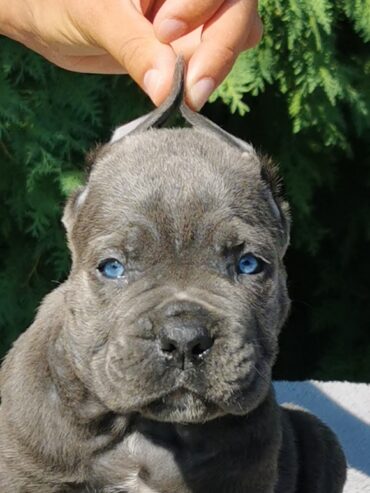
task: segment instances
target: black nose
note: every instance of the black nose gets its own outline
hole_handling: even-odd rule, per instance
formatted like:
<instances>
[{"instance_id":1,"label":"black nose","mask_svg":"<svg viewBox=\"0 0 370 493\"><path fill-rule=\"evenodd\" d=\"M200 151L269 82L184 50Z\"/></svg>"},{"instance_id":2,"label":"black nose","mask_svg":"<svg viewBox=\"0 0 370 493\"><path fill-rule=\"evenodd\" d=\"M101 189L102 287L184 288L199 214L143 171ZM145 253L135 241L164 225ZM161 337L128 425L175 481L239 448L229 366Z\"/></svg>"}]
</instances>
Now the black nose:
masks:
<instances>
[{"instance_id":1,"label":"black nose","mask_svg":"<svg viewBox=\"0 0 370 493\"><path fill-rule=\"evenodd\" d=\"M192 327L188 327L173 327L163 328L159 336L160 349L163 355L174 362L178 366L184 368L185 362L188 361L194 363L202 359L210 349L214 342L205 328Z\"/></svg>"}]
</instances>

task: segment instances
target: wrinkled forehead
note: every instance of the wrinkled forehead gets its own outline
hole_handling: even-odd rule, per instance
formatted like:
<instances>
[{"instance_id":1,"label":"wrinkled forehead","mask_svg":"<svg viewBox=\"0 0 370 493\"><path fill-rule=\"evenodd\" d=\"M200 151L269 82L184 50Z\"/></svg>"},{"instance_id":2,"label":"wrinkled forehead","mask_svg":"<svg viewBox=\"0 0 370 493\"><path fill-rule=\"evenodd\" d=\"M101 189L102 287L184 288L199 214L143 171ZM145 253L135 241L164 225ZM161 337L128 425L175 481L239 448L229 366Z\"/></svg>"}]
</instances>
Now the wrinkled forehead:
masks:
<instances>
[{"instance_id":1,"label":"wrinkled forehead","mask_svg":"<svg viewBox=\"0 0 370 493\"><path fill-rule=\"evenodd\" d=\"M106 252L122 252L130 258L138 260L144 256L150 255L154 263L162 259L180 255L187 252L195 252L199 258L211 251L219 256L238 251L246 247L267 257L275 256L276 239L271 228L258 221L247 221L234 214L232 210L227 208L211 209L198 213L197 218L190 213L182 215L170 210L159 210L158 204L149 214L142 214L139 210L131 209L120 215L116 215L113 220L105 221L100 220L95 222L94 231L90 230L88 239L82 249L84 256L100 255L104 256Z\"/></svg>"},{"instance_id":2,"label":"wrinkled forehead","mask_svg":"<svg viewBox=\"0 0 370 493\"><path fill-rule=\"evenodd\" d=\"M191 129L168 129L166 130L150 130L143 134L129 137L113 145L109 145L103 155L95 165L89 181L89 189L106 202L118 200L134 206L138 204L147 204L151 207L156 205L158 201L165 202L174 207L184 202L201 202L206 205L218 203L229 204L235 197L237 203L242 195L247 199L254 194L259 194L263 185L260 175L260 165L258 157L254 152L244 153L222 142L218 138L202 135ZM99 192L104 192L103 198Z\"/></svg>"},{"instance_id":3,"label":"wrinkled forehead","mask_svg":"<svg viewBox=\"0 0 370 493\"><path fill-rule=\"evenodd\" d=\"M228 243L238 244L248 239L261 238L268 243L272 243L271 226L271 212L263 195L263 185L250 162L234 164L229 157L215 153L214 161L203 152L192 152L169 152L165 159L155 154L133 158L125 159L125 153L118 152L96 167L88 185L88 196L79 220L80 240L85 233L85 243L92 245L91 238L98 238L94 245L100 244L99 237L105 238L105 242L116 243L116 247L122 246L133 252L143 246L159 246L163 250L180 250L187 247L209 244L220 249ZM237 152L234 158L241 160Z\"/></svg>"},{"instance_id":4,"label":"wrinkled forehead","mask_svg":"<svg viewBox=\"0 0 370 493\"><path fill-rule=\"evenodd\" d=\"M142 136L130 137L110 147L95 165L88 184L87 198L80 216L80 237L84 232L94 236L110 234L125 234L128 242L148 241L150 237L169 242L169 237L177 246L188 244L222 229L227 230L233 225L234 236L246 234L245 227L270 229L272 220L271 212L263 194L264 185L260 178L259 165L256 155L245 155L214 139L203 139L194 130L148 131Z\"/></svg>"}]
</instances>

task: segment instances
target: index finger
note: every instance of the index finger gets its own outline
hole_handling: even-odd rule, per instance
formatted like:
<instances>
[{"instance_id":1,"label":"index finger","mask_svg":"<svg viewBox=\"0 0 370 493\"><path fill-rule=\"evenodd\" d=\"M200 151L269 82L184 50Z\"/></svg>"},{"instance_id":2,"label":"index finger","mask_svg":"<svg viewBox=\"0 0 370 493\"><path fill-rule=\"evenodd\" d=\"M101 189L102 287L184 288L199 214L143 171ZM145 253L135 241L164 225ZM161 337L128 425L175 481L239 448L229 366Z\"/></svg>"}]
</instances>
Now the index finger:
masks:
<instances>
[{"instance_id":1,"label":"index finger","mask_svg":"<svg viewBox=\"0 0 370 493\"><path fill-rule=\"evenodd\" d=\"M204 27L200 43L189 62L186 84L187 101L194 109L199 109L206 101L215 88L221 83L231 69L238 55L243 51L258 43L262 35L262 24L257 11L257 0L226 0L222 6L215 15Z\"/></svg>"},{"instance_id":2,"label":"index finger","mask_svg":"<svg viewBox=\"0 0 370 493\"><path fill-rule=\"evenodd\" d=\"M155 16L153 23L156 35L161 42L165 43L169 43L190 32L207 22L217 11L224 2L224 0L166 0L163 4Z\"/></svg>"}]
</instances>

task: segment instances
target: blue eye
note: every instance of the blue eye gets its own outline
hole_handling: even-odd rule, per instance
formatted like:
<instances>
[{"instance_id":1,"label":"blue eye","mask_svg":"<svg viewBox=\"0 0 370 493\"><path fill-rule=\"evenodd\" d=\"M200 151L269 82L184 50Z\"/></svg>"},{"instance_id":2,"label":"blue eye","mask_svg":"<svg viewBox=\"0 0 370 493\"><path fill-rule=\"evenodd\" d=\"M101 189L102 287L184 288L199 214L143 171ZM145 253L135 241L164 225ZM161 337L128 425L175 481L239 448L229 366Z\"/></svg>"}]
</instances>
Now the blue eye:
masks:
<instances>
[{"instance_id":1,"label":"blue eye","mask_svg":"<svg viewBox=\"0 0 370 493\"><path fill-rule=\"evenodd\" d=\"M260 273L263 269L264 265L263 261L252 254L248 253L240 258L237 266L237 270L239 274L251 275Z\"/></svg>"},{"instance_id":2,"label":"blue eye","mask_svg":"<svg viewBox=\"0 0 370 493\"><path fill-rule=\"evenodd\" d=\"M109 279L117 279L122 277L124 273L125 269L122 263L115 259L111 258L103 261L99 264L98 269L104 277L108 278Z\"/></svg>"}]
</instances>

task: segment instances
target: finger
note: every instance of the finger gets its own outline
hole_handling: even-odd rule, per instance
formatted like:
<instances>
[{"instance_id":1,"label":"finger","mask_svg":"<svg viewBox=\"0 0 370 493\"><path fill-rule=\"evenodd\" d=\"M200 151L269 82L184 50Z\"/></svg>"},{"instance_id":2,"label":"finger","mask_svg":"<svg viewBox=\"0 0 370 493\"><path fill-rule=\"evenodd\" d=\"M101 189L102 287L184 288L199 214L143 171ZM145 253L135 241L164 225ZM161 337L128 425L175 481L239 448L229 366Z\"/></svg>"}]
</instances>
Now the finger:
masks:
<instances>
[{"instance_id":1,"label":"finger","mask_svg":"<svg viewBox=\"0 0 370 493\"><path fill-rule=\"evenodd\" d=\"M150 19L150 16L152 12L159 9L161 5L165 0L131 0L131 3L135 6L138 11L144 14L147 19Z\"/></svg>"},{"instance_id":2,"label":"finger","mask_svg":"<svg viewBox=\"0 0 370 493\"><path fill-rule=\"evenodd\" d=\"M256 11L254 18L244 50L246 50L254 47L259 44L263 36L264 28L262 21L260 17Z\"/></svg>"},{"instance_id":3,"label":"finger","mask_svg":"<svg viewBox=\"0 0 370 493\"><path fill-rule=\"evenodd\" d=\"M188 34L178 39L171 43L171 47L172 46L176 54L183 56L183 57L187 65L198 48L201 42L202 31L202 27L200 27ZM247 42L246 46L250 47L254 46L260 41L263 30L263 26L260 17L256 14L254 23L251 29Z\"/></svg>"},{"instance_id":4,"label":"finger","mask_svg":"<svg viewBox=\"0 0 370 493\"><path fill-rule=\"evenodd\" d=\"M200 27L188 34L178 39L171 43L171 45L174 50L176 54L180 55L185 59L186 66L200 44L201 40L202 31L202 27Z\"/></svg>"},{"instance_id":5,"label":"finger","mask_svg":"<svg viewBox=\"0 0 370 493\"><path fill-rule=\"evenodd\" d=\"M109 3L109 15L102 13L100 22L91 26L93 39L101 46L126 69L127 73L146 91L156 105L160 104L170 92L173 74L176 61L176 56L171 46L160 43L155 36L152 24L137 10L129 0L114 0Z\"/></svg>"},{"instance_id":6,"label":"finger","mask_svg":"<svg viewBox=\"0 0 370 493\"><path fill-rule=\"evenodd\" d=\"M201 41L202 31L202 26L201 26L190 33L172 42L171 45L177 55L182 55L187 65L190 60L199 46ZM255 46L260 41L263 30L263 25L260 17L256 14L254 23L251 29L250 34L248 38L247 45L249 47Z\"/></svg>"},{"instance_id":7,"label":"finger","mask_svg":"<svg viewBox=\"0 0 370 493\"><path fill-rule=\"evenodd\" d=\"M153 23L156 35L161 42L166 43L171 42L189 32L206 23L217 11L225 0L167 0L158 11Z\"/></svg>"},{"instance_id":8,"label":"finger","mask_svg":"<svg viewBox=\"0 0 370 493\"><path fill-rule=\"evenodd\" d=\"M148 11L151 6L152 2L153 4L152 0L132 0L132 2L136 7L136 8L144 14Z\"/></svg>"},{"instance_id":9,"label":"finger","mask_svg":"<svg viewBox=\"0 0 370 493\"><path fill-rule=\"evenodd\" d=\"M227 0L212 19L205 25L202 35L201 43L190 60L188 70L186 84L187 101L194 108L199 110L213 91L222 81L230 71L238 55L243 51L251 47L251 42L256 42L262 34L260 21L257 12L257 2L252 0Z\"/></svg>"},{"instance_id":10,"label":"finger","mask_svg":"<svg viewBox=\"0 0 370 493\"><path fill-rule=\"evenodd\" d=\"M149 7L146 11L145 15L148 20L153 23L153 21L157 13L165 2L167 1L165 0L154 0L156 1L152 1Z\"/></svg>"}]
</instances>

